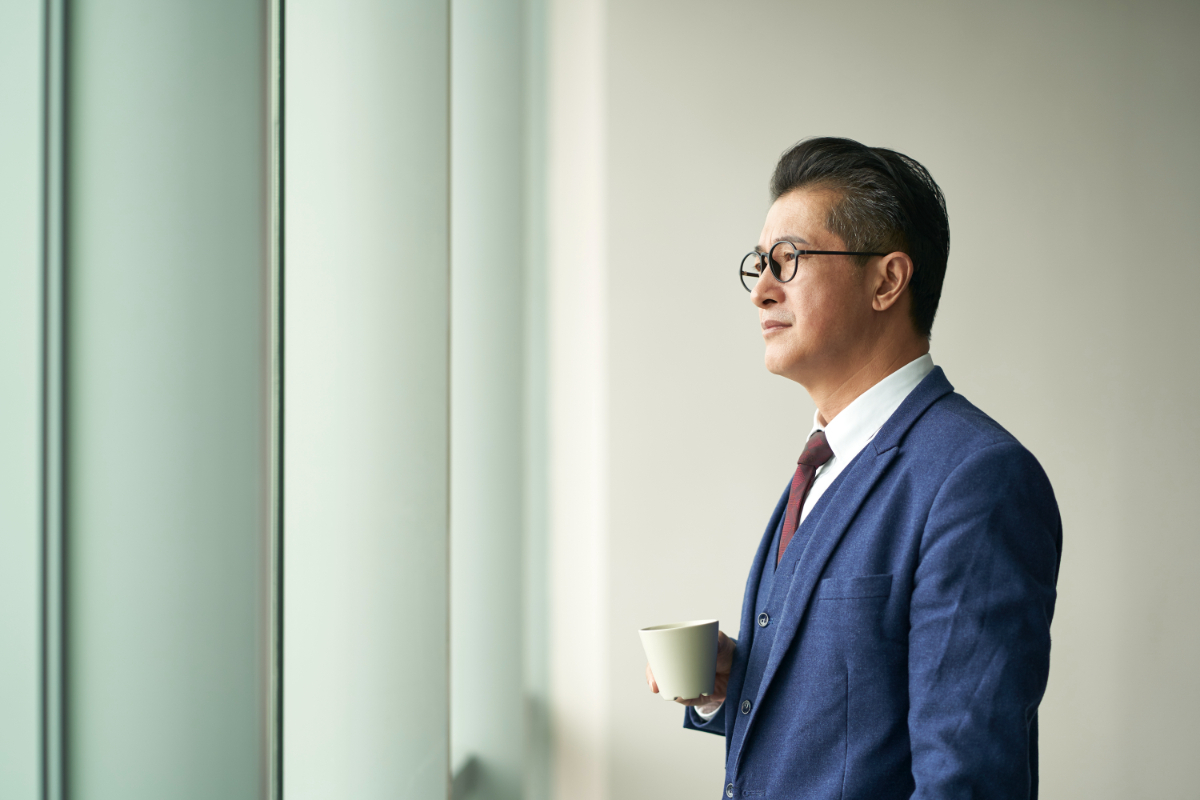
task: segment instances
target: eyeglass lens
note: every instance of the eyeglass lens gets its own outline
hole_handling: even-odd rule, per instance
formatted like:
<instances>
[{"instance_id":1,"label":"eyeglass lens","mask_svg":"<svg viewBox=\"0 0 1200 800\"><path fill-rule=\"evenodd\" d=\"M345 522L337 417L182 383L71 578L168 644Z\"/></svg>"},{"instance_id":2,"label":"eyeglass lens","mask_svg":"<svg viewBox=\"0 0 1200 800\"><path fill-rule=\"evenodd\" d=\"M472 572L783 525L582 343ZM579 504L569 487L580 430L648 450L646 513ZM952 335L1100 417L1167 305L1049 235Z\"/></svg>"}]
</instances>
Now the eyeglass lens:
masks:
<instances>
[{"instance_id":1,"label":"eyeglass lens","mask_svg":"<svg viewBox=\"0 0 1200 800\"><path fill-rule=\"evenodd\" d=\"M781 282L789 282L795 275L798 258L797 249L791 242L781 241L772 246L768 256L771 271L776 279ZM752 290L761 274L763 260L762 253L753 252L746 255L741 264L740 275L743 286L748 290Z\"/></svg>"}]
</instances>

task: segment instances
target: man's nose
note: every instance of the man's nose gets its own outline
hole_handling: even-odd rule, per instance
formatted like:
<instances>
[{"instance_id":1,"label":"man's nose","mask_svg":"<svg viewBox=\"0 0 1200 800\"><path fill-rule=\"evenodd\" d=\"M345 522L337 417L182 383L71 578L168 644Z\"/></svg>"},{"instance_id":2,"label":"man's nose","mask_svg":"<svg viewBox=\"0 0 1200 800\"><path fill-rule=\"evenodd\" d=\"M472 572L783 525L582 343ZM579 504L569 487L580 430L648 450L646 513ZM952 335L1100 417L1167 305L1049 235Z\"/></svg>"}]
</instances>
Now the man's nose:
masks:
<instances>
[{"instance_id":1,"label":"man's nose","mask_svg":"<svg viewBox=\"0 0 1200 800\"><path fill-rule=\"evenodd\" d=\"M782 291L782 286L775 278L770 269L766 269L759 276L751 292L751 300L755 306L762 308L774 303L779 302Z\"/></svg>"}]
</instances>

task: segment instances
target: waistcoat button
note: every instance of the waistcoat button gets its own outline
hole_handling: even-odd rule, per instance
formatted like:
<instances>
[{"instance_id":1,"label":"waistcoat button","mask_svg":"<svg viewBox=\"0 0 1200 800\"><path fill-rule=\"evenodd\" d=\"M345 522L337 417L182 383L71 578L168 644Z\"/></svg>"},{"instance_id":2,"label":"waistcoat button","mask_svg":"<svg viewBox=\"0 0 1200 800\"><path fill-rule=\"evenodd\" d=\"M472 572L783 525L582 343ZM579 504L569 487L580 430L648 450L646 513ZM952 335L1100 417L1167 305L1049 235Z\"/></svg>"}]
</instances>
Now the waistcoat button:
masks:
<instances>
[{"instance_id":1,"label":"waistcoat button","mask_svg":"<svg viewBox=\"0 0 1200 800\"><path fill-rule=\"evenodd\" d=\"M734 795L734 787L732 783L729 783L725 788L725 793L728 798L732 798Z\"/></svg>"},{"instance_id":2,"label":"waistcoat button","mask_svg":"<svg viewBox=\"0 0 1200 800\"><path fill-rule=\"evenodd\" d=\"M747 699L742 702L740 710L742 714L748 714L752 707L752 703Z\"/></svg>"},{"instance_id":3,"label":"waistcoat button","mask_svg":"<svg viewBox=\"0 0 1200 800\"><path fill-rule=\"evenodd\" d=\"M759 626L764 628L768 625L770 620L769 615L765 612L763 612L758 615L757 621Z\"/></svg>"}]
</instances>

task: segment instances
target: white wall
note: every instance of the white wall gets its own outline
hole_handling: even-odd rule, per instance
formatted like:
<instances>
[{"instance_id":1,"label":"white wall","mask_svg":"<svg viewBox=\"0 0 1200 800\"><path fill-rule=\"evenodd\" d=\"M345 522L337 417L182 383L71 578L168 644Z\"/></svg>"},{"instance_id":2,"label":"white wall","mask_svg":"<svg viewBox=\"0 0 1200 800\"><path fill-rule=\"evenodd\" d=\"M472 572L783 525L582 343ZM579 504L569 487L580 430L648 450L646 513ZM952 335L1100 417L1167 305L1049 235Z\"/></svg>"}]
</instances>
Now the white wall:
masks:
<instances>
[{"instance_id":1,"label":"white wall","mask_svg":"<svg viewBox=\"0 0 1200 800\"><path fill-rule=\"evenodd\" d=\"M604 41L600 73L586 77L586 89L603 93L602 114L591 118L565 98L552 113L567 114L588 133L550 129L565 142L595 137L603 146L572 157L605 166L599 242L553 261L552 269L600 270L601 287L556 298L550 339L578 335L578 320L599 312L599 340L576 348L574 372L551 373L559 391L585 391L578 373L600 376L603 411L601 530L558 529L554 541L586 534L600 551L595 635L607 644L602 665L604 709L588 719L610 754L597 750L613 798L690 798L718 791L724 757L720 738L681 730L681 712L646 693L636 628L673 619L717 616L733 634L752 552L811 423L812 404L801 388L765 373L753 309L735 277L735 262L754 245L768 204L767 181L778 154L806 135L842 135L905 152L926 164L947 194L952 230L951 261L931 353L960 391L1016 434L1041 459L1057 491L1066 531L1049 689L1041 715L1042 796L1060 798L1193 797L1200 749L1200 695L1192 678L1200 669L1200 587L1191 574L1200 552L1196 407L1200 404L1199 317L1190 306L1200 286L1200 258L1190 236L1200 215L1200 105L1200 11L1178 3L829 3L609 0L593 30ZM568 651L583 638L577 629L553 645ZM563 215L558 232L584 223ZM764 436L762 419L778 421Z\"/></svg>"}]
</instances>

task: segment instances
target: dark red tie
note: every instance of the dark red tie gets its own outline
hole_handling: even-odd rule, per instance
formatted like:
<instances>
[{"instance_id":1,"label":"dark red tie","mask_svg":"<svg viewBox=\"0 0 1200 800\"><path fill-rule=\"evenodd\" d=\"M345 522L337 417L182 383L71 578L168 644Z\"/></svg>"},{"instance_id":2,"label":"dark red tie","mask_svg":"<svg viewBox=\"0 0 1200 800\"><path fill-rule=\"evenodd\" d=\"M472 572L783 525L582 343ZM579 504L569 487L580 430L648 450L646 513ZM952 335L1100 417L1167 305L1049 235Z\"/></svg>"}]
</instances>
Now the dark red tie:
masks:
<instances>
[{"instance_id":1,"label":"dark red tie","mask_svg":"<svg viewBox=\"0 0 1200 800\"><path fill-rule=\"evenodd\" d=\"M796 531L803 503L811 487L817 470L834 456L823 430L818 430L810 437L800 458L792 481L784 524L778 548L777 565L781 561L785 551Z\"/></svg>"}]
</instances>

